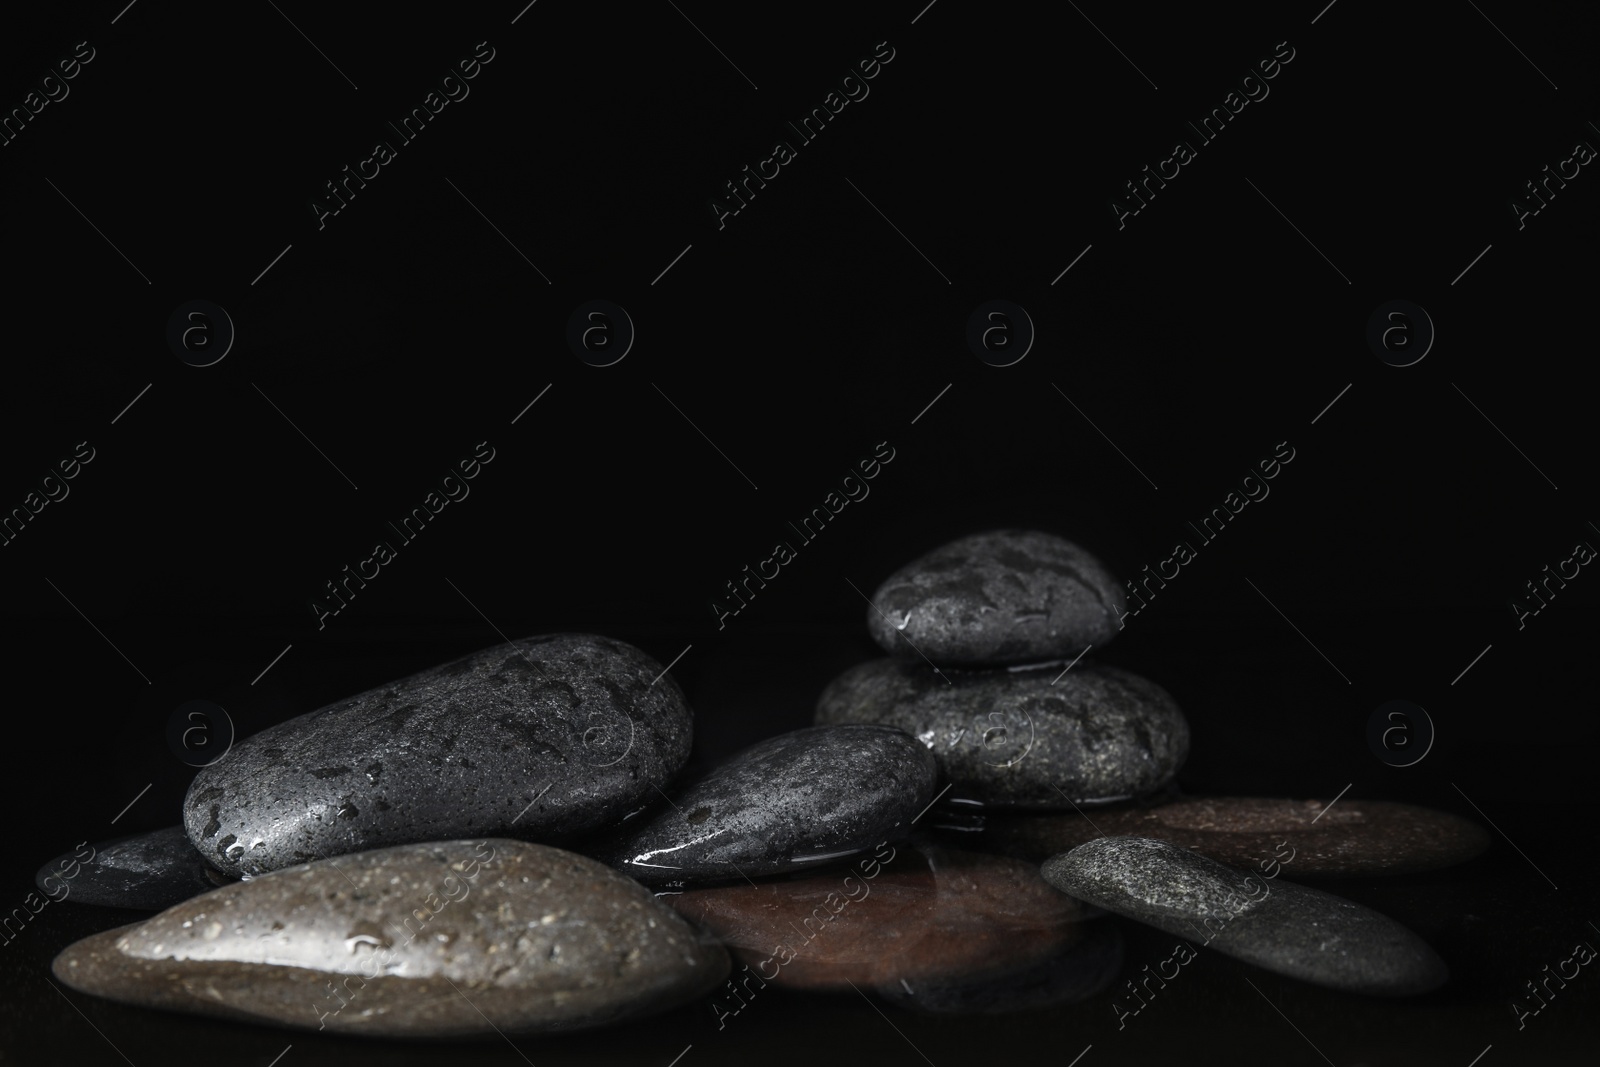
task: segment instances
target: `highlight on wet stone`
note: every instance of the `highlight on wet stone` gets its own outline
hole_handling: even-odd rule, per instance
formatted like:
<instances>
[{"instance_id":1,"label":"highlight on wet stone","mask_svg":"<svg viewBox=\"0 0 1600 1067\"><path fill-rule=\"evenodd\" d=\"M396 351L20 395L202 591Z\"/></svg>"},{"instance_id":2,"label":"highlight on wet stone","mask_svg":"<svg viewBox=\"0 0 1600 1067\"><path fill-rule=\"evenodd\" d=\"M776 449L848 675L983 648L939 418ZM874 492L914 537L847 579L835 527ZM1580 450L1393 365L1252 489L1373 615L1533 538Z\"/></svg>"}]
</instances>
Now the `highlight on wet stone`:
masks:
<instances>
[{"instance_id":1,"label":"highlight on wet stone","mask_svg":"<svg viewBox=\"0 0 1600 1067\"><path fill-rule=\"evenodd\" d=\"M791 989L845 989L895 986L941 992L951 1003L980 985L998 990L1018 974L1035 981L1055 967L1057 988L1092 986L1103 975L1107 945L1100 941L1089 955L1072 954L1086 930L1087 908L1045 883L1034 865L918 839L914 842L885 843L850 864L784 878L664 892L660 899L726 944L739 965L728 984L737 988L749 981ZM737 1010L729 995L719 997L729 1010Z\"/></svg>"},{"instance_id":2,"label":"highlight on wet stone","mask_svg":"<svg viewBox=\"0 0 1600 1067\"><path fill-rule=\"evenodd\" d=\"M655 660L622 641L592 635L556 633L491 647L276 725L236 743L226 757L196 773L183 807L190 841L227 875L254 875L315 859L384 846L478 834L509 834L548 843L564 843L614 824L650 802L687 760L692 742L692 712L675 682Z\"/></svg>"},{"instance_id":3,"label":"highlight on wet stone","mask_svg":"<svg viewBox=\"0 0 1600 1067\"><path fill-rule=\"evenodd\" d=\"M1168 842L1138 837L1101 837L1047 860L1040 870L1046 880L1069 895L1284 976L1350 992L1396 996L1426 993L1445 983L1449 973L1445 964L1425 941L1395 920L1341 897L1290 882L1232 868Z\"/></svg>"},{"instance_id":4,"label":"highlight on wet stone","mask_svg":"<svg viewBox=\"0 0 1600 1067\"><path fill-rule=\"evenodd\" d=\"M1071 810L1073 805L1109 803L1160 789L1174 779L1189 753L1189 725L1174 699L1158 684L1128 671L1084 659L1065 672L1058 668L993 671L932 671L924 663L882 658L852 667L831 682L819 698L815 718L818 723L876 723L899 728L917 738L934 753L944 777L954 784L950 797L990 806L1045 810Z\"/></svg>"},{"instance_id":5,"label":"highlight on wet stone","mask_svg":"<svg viewBox=\"0 0 1600 1067\"><path fill-rule=\"evenodd\" d=\"M583 849L646 883L741 879L787 872L830 862L867 850L883 840L908 836L914 819L934 799L938 768L928 749L900 730L877 725L809 727L763 740L662 801L654 818Z\"/></svg>"},{"instance_id":6,"label":"highlight on wet stone","mask_svg":"<svg viewBox=\"0 0 1600 1067\"><path fill-rule=\"evenodd\" d=\"M85 845L74 853L63 854L40 868L35 877L36 886L52 899L104 906L157 911L234 881L207 862L194 847L181 825Z\"/></svg>"},{"instance_id":7,"label":"highlight on wet stone","mask_svg":"<svg viewBox=\"0 0 1600 1067\"><path fill-rule=\"evenodd\" d=\"M646 1015L695 999L722 981L730 966L726 952L656 900L643 886L600 863L558 848L502 839L403 845L316 861L213 890L136 924L95 935L65 948L51 966L57 978L78 991L140 1006L297 1028L379 1036L490 1037L503 1033L550 1033L598 1026Z\"/></svg>"},{"instance_id":8,"label":"highlight on wet stone","mask_svg":"<svg viewBox=\"0 0 1600 1067\"><path fill-rule=\"evenodd\" d=\"M945 666L988 667L1042 662L1076 655L1090 646L1107 644L1120 631L1127 601L1116 579L1099 560L1074 543L1051 533L1027 530L998 530L971 535L949 542L901 568L876 588L866 618L873 639L889 654Z\"/></svg>"}]
</instances>

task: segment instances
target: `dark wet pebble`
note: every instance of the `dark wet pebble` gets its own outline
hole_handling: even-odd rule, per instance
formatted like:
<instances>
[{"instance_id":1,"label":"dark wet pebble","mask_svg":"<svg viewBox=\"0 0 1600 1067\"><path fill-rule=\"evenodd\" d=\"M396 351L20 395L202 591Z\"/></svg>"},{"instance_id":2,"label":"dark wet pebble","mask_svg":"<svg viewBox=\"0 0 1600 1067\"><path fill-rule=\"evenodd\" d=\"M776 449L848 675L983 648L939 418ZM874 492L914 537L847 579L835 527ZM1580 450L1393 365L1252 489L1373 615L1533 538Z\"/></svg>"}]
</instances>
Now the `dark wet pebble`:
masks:
<instances>
[{"instance_id":1,"label":"dark wet pebble","mask_svg":"<svg viewBox=\"0 0 1600 1067\"><path fill-rule=\"evenodd\" d=\"M1193 949L1208 947L1284 976L1350 992L1397 996L1425 993L1445 983L1449 969L1426 942L1396 921L1353 902L1315 889L1229 867L1172 843L1139 837L1102 837L1045 861L1042 876L1064 893L1186 939Z\"/></svg>"},{"instance_id":2,"label":"dark wet pebble","mask_svg":"<svg viewBox=\"0 0 1600 1067\"><path fill-rule=\"evenodd\" d=\"M971 672L947 670L936 673L926 665L890 658L857 665L831 682L818 700L817 723L872 722L898 727L930 747L953 788L946 800L1041 810L1071 810L1073 804L1108 803L1159 789L1173 779L1189 753L1189 727L1178 705L1161 686L1129 672L1083 659L1064 672L1059 668Z\"/></svg>"},{"instance_id":3,"label":"dark wet pebble","mask_svg":"<svg viewBox=\"0 0 1600 1067\"><path fill-rule=\"evenodd\" d=\"M191 840L207 859L229 874L256 874L316 859L389 845L481 834L505 834L559 844L615 823L647 804L687 760L692 740L692 714L678 687L657 662L629 644L593 635L559 633L492 647L287 721L237 743L223 759L198 771L185 800L184 823Z\"/></svg>"},{"instance_id":4,"label":"dark wet pebble","mask_svg":"<svg viewBox=\"0 0 1600 1067\"><path fill-rule=\"evenodd\" d=\"M37 887L53 900L144 910L158 911L236 880L209 865L191 843L182 825L92 844L83 843L78 850L63 855L40 868L35 877Z\"/></svg>"},{"instance_id":5,"label":"dark wet pebble","mask_svg":"<svg viewBox=\"0 0 1600 1067\"><path fill-rule=\"evenodd\" d=\"M195 897L141 923L97 934L65 949L51 966L57 978L76 990L133 1005L304 1029L383 1037L481 1037L499 1041L498 1033L545 1033L592 1027L645 1015L694 999L722 981L729 968L727 953L653 898L646 888L604 865L561 849L502 839L415 844L365 852L288 868Z\"/></svg>"},{"instance_id":6,"label":"dark wet pebble","mask_svg":"<svg viewBox=\"0 0 1600 1067\"><path fill-rule=\"evenodd\" d=\"M1100 561L1069 540L1039 531L1003 530L970 535L946 544L901 568L876 589L866 619L875 642L893 655L950 666L982 666L1035 663L1074 656L1091 645L1104 646L1119 632L1127 601L1116 579Z\"/></svg>"},{"instance_id":7,"label":"dark wet pebble","mask_svg":"<svg viewBox=\"0 0 1600 1067\"><path fill-rule=\"evenodd\" d=\"M802 729L762 741L669 797L649 821L582 848L646 883L752 878L797 870L839 860L910 833L912 822L935 797L936 764L925 747L899 730L877 726L831 726Z\"/></svg>"}]
</instances>

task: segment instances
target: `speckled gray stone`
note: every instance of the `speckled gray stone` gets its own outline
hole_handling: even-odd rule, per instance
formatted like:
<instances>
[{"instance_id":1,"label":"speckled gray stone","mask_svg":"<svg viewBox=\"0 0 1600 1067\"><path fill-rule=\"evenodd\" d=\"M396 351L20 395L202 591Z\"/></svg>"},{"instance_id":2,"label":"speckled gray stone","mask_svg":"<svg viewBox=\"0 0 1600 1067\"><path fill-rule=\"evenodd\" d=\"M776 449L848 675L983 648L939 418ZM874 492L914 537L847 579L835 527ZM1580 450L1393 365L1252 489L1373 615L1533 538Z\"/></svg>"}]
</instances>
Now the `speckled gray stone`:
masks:
<instances>
[{"instance_id":1,"label":"speckled gray stone","mask_svg":"<svg viewBox=\"0 0 1600 1067\"><path fill-rule=\"evenodd\" d=\"M65 854L41 867L34 878L37 886L53 899L96 905L158 911L236 880L210 866L191 843L183 827L176 826L86 846L90 858L83 860L84 851Z\"/></svg>"},{"instance_id":2,"label":"speckled gray stone","mask_svg":"<svg viewBox=\"0 0 1600 1067\"><path fill-rule=\"evenodd\" d=\"M214 890L140 923L94 935L63 950L51 966L57 978L81 992L142 1006L314 1030L387 1037L463 1037L565 1031L636 1017L691 1000L719 983L730 968L727 953L653 898L647 889L598 862L559 849L501 839L405 845L314 862Z\"/></svg>"},{"instance_id":3,"label":"speckled gray stone","mask_svg":"<svg viewBox=\"0 0 1600 1067\"><path fill-rule=\"evenodd\" d=\"M586 850L647 883L736 879L799 870L849 856L910 832L912 820L934 799L937 768L927 749L899 730L878 726L811 727L771 738L749 748L671 798L673 802L647 823Z\"/></svg>"},{"instance_id":4,"label":"speckled gray stone","mask_svg":"<svg viewBox=\"0 0 1600 1067\"><path fill-rule=\"evenodd\" d=\"M1397 996L1423 993L1441 986L1449 976L1447 966L1421 938L1394 920L1351 901L1315 889L1230 868L1179 846L1150 838L1103 837L1045 861L1040 872L1053 886L1075 897L1224 953L1282 975L1349 992Z\"/></svg>"},{"instance_id":5,"label":"speckled gray stone","mask_svg":"<svg viewBox=\"0 0 1600 1067\"><path fill-rule=\"evenodd\" d=\"M1118 633L1127 602L1115 578L1101 562L1080 547L1056 535L1037 531L1001 530L967 536L940 547L900 569L877 588L866 617L873 639L890 654L952 667L1038 663L1075 655L1091 645L1103 646Z\"/></svg>"},{"instance_id":6,"label":"speckled gray stone","mask_svg":"<svg viewBox=\"0 0 1600 1067\"><path fill-rule=\"evenodd\" d=\"M1189 727L1173 698L1160 686L1129 672L1082 659L1063 674L1060 668L973 672L946 670L937 674L925 664L885 658L856 666L835 679L822 693L816 712L817 723L872 722L898 727L929 746L953 787L946 799L1026 809L1071 810L1072 804L1105 803L1155 790L1172 780L1188 755Z\"/></svg>"},{"instance_id":7,"label":"speckled gray stone","mask_svg":"<svg viewBox=\"0 0 1600 1067\"><path fill-rule=\"evenodd\" d=\"M687 759L692 741L692 714L678 687L657 662L624 642L588 634L537 636L490 648L290 720L236 743L225 758L198 771L184 802L184 824L194 846L227 874L257 874L310 860L394 844L489 833L560 843L619 821L648 803Z\"/></svg>"}]
</instances>

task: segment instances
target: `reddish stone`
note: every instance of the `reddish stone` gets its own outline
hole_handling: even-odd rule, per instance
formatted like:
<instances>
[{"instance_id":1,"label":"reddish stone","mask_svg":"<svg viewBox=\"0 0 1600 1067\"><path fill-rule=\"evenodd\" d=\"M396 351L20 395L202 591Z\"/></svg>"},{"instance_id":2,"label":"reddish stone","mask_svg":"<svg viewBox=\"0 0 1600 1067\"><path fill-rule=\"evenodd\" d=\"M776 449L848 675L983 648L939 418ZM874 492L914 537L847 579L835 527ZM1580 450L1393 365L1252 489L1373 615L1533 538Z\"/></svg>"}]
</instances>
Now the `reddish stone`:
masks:
<instances>
[{"instance_id":1,"label":"reddish stone","mask_svg":"<svg viewBox=\"0 0 1600 1067\"><path fill-rule=\"evenodd\" d=\"M875 856L852 866L789 879L697 889L658 897L721 940L744 968L731 981L754 990L769 982L791 988L849 988L962 977L976 979L1040 962L1072 945L1080 937L1084 906L1046 884L1035 865L1017 859L959 851L933 844L880 846Z\"/></svg>"},{"instance_id":2,"label":"reddish stone","mask_svg":"<svg viewBox=\"0 0 1600 1067\"><path fill-rule=\"evenodd\" d=\"M1446 867L1475 857L1488 847L1489 834L1475 823L1447 813L1401 803L1341 798L1329 808L1329 801L1226 797L1188 798L1149 808L1090 809L1085 814L985 815L981 837L985 845L1038 862L1100 836L1136 836L1168 841L1234 867L1262 870L1270 876L1346 876L1413 873Z\"/></svg>"}]
</instances>

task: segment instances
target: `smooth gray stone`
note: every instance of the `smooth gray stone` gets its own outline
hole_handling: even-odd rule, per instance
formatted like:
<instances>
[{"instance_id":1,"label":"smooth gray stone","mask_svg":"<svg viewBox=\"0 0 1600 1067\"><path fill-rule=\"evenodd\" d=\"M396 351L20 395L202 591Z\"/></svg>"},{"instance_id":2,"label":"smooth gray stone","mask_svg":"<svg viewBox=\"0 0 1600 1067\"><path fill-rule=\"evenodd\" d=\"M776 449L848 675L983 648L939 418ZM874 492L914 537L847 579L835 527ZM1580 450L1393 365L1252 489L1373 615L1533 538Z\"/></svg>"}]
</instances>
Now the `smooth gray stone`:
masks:
<instances>
[{"instance_id":1,"label":"smooth gray stone","mask_svg":"<svg viewBox=\"0 0 1600 1067\"><path fill-rule=\"evenodd\" d=\"M591 1027L648 1014L691 1000L722 982L730 967L725 949L698 933L638 883L595 861L559 849L503 839L411 844L318 861L214 890L140 923L97 934L67 947L51 965L56 977L78 991L134 1005L300 1028L381 1037L495 1037L500 1033L545 1033Z\"/></svg>"},{"instance_id":2,"label":"smooth gray stone","mask_svg":"<svg viewBox=\"0 0 1600 1067\"><path fill-rule=\"evenodd\" d=\"M1240 871L1168 842L1139 837L1103 837L1046 860L1040 873L1062 892L1160 929L1282 975L1349 992L1397 996L1425 993L1445 983L1449 969L1425 941L1396 921L1351 901L1315 889Z\"/></svg>"},{"instance_id":3,"label":"smooth gray stone","mask_svg":"<svg viewBox=\"0 0 1600 1067\"><path fill-rule=\"evenodd\" d=\"M482 834L506 834L558 844L614 823L647 804L688 759L692 738L692 713L674 681L656 661L624 642L587 634L537 636L490 648L287 721L237 743L223 759L198 771L184 802L184 823L191 840L224 873L252 875L316 859L388 845Z\"/></svg>"},{"instance_id":4,"label":"smooth gray stone","mask_svg":"<svg viewBox=\"0 0 1600 1067\"><path fill-rule=\"evenodd\" d=\"M925 747L899 730L878 726L829 726L804 729L762 741L673 796L671 805L647 823L585 850L646 883L735 879L800 870L849 856L910 833L912 820L934 799L937 776L935 761Z\"/></svg>"},{"instance_id":5,"label":"smooth gray stone","mask_svg":"<svg viewBox=\"0 0 1600 1067\"><path fill-rule=\"evenodd\" d=\"M40 868L34 879L40 890L55 899L95 905L159 911L204 892L218 888L235 880L211 867L197 851L181 825L86 846L91 857L85 860L82 852L66 853Z\"/></svg>"},{"instance_id":6,"label":"smooth gray stone","mask_svg":"<svg viewBox=\"0 0 1600 1067\"><path fill-rule=\"evenodd\" d=\"M984 666L1033 663L1072 657L1091 645L1102 646L1118 634L1127 603L1116 579L1102 563L1080 547L1056 535L1037 531L999 530L964 537L940 547L898 570L877 588L866 616L873 639L891 655L952 666Z\"/></svg>"},{"instance_id":7,"label":"smooth gray stone","mask_svg":"<svg viewBox=\"0 0 1600 1067\"><path fill-rule=\"evenodd\" d=\"M947 670L936 673L925 664L885 658L856 666L832 681L820 697L815 718L818 723L871 722L897 727L918 738L933 751L946 778L955 784L947 800L1015 808L1070 810L1073 804L1106 803L1153 791L1172 781L1189 753L1189 728L1177 704L1162 687L1129 672L1082 659L1063 674L1059 668L972 672Z\"/></svg>"},{"instance_id":8,"label":"smooth gray stone","mask_svg":"<svg viewBox=\"0 0 1600 1067\"><path fill-rule=\"evenodd\" d=\"M1124 940L1115 920L1104 917L1084 922L1085 932L1079 942L1042 960L1019 966L1001 966L968 976L880 985L877 994L901 1007L927 1014L998 1014L1078 1003L1108 988L1121 970L1124 958Z\"/></svg>"}]
</instances>

